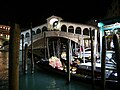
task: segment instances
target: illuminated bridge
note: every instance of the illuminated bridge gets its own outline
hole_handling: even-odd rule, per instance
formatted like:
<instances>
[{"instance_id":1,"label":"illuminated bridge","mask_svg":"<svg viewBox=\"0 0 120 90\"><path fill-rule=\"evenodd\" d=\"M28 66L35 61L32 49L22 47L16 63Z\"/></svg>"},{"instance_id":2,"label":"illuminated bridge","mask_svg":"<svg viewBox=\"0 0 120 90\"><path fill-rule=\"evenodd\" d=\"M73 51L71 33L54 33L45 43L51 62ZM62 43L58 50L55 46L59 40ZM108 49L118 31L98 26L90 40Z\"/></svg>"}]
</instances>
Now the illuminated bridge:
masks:
<instances>
[{"instance_id":1,"label":"illuminated bridge","mask_svg":"<svg viewBox=\"0 0 120 90\"><path fill-rule=\"evenodd\" d=\"M59 37L68 38L73 41L77 43L82 43L83 47L85 45L89 46L90 44L90 29L92 30L94 37L97 37L98 29L97 27L89 25L83 24L74 23L70 22L64 22L63 19L57 16L52 16L48 18L47 19L47 23L36 27L32 28L32 36L31 33L31 29L26 30L22 32L21 33L20 48L21 50L22 48L22 35L24 38L24 47L26 43L27 45L28 43L29 48L31 44L31 35L33 39L33 49L45 48L45 44L44 42L46 37Z\"/></svg>"}]
</instances>

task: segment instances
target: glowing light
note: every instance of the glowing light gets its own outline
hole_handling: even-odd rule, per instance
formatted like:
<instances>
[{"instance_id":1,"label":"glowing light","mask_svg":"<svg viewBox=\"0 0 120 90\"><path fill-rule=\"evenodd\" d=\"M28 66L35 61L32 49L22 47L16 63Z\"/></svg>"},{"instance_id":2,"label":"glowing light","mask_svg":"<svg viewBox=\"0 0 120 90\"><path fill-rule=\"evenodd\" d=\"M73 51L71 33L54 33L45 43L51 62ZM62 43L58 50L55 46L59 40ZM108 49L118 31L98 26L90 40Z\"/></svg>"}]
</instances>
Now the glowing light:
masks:
<instances>
[{"instance_id":1,"label":"glowing light","mask_svg":"<svg viewBox=\"0 0 120 90\"><path fill-rule=\"evenodd\" d=\"M3 29L6 29L5 25L4 27L3 25Z\"/></svg>"},{"instance_id":2,"label":"glowing light","mask_svg":"<svg viewBox=\"0 0 120 90\"><path fill-rule=\"evenodd\" d=\"M100 27L104 26L104 24L100 22L99 24L98 22L98 27Z\"/></svg>"},{"instance_id":3,"label":"glowing light","mask_svg":"<svg viewBox=\"0 0 120 90\"><path fill-rule=\"evenodd\" d=\"M53 25L54 22L59 20L55 18L53 18L50 20L50 24Z\"/></svg>"},{"instance_id":4,"label":"glowing light","mask_svg":"<svg viewBox=\"0 0 120 90\"><path fill-rule=\"evenodd\" d=\"M0 36L3 36L3 34L0 34Z\"/></svg>"},{"instance_id":5,"label":"glowing light","mask_svg":"<svg viewBox=\"0 0 120 90\"><path fill-rule=\"evenodd\" d=\"M117 76L117 73L114 73L115 76Z\"/></svg>"}]
</instances>

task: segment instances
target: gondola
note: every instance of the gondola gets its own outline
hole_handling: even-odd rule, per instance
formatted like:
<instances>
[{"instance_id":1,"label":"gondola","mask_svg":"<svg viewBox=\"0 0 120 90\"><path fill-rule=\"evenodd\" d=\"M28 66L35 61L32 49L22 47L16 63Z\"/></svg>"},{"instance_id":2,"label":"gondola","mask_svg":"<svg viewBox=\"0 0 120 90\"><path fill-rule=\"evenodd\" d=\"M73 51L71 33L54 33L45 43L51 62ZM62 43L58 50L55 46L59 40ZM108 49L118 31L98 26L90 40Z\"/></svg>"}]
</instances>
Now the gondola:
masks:
<instances>
[{"instance_id":1,"label":"gondola","mask_svg":"<svg viewBox=\"0 0 120 90\"><path fill-rule=\"evenodd\" d=\"M87 65L84 64L83 66L82 64L75 67L77 68L76 72L75 73L73 69L73 72L71 67L70 72L72 73L70 74L71 78L71 80L76 80L82 82L91 84L92 82L92 75L91 66ZM53 67L50 65L49 64L49 60L48 60L41 58L37 57L39 56L34 55L35 63L36 68L40 70L41 71L46 72L53 73L57 75L60 75L66 78L67 78L67 71L63 69L59 69L55 67ZM111 75L115 74L116 70L112 70L113 72L110 73L110 72L106 72L106 79L105 81L106 87L111 88L117 88L118 86L118 84L117 77L111 77ZM99 67L98 66L94 72L95 73L94 78L94 84L98 86L101 86L101 68ZM110 70L110 69L111 68L107 68L105 69L109 69L108 71ZM72 65L71 66L72 68Z\"/></svg>"},{"instance_id":2,"label":"gondola","mask_svg":"<svg viewBox=\"0 0 120 90\"><path fill-rule=\"evenodd\" d=\"M68 58L66 56L68 51L72 52L73 53L68 53L68 55L70 59L71 62L69 72L70 72L70 76L71 80L76 80L87 83L91 84L93 81L94 79L95 85L101 86L102 81L101 76L102 75L101 70L101 66L99 62L96 62L96 66L94 70L94 76L92 76L92 67L91 62L92 60L87 58L80 58L78 54L79 54L79 49L81 49L81 48L78 43L74 42L75 41L70 41L67 39L59 37L49 37L45 39L46 43L46 47L41 49L35 50L34 48L33 53L35 64L35 66L40 70L46 72L54 73L58 75L61 75L67 78L68 78L68 69L67 65L68 64L64 65ZM112 64L108 64L108 66L106 62L105 82L106 86L109 87L114 88L118 87L118 83L116 73L117 73L116 69L116 65ZM54 57L53 58L55 57L61 61L62 65L62 67L55 67L53 63L53 65L50 64L50 58ZM80 61L79 65L78 62L76 65L76 60ZM65 42L67 42L69 41L69 45ZM63 60L65 60L64 63L63 65ZM68 47L70 45L73 47ZM83 60L85 59L85 61ZM76 45L78 46L75 46Z\"/></svg>"}]
</instances>

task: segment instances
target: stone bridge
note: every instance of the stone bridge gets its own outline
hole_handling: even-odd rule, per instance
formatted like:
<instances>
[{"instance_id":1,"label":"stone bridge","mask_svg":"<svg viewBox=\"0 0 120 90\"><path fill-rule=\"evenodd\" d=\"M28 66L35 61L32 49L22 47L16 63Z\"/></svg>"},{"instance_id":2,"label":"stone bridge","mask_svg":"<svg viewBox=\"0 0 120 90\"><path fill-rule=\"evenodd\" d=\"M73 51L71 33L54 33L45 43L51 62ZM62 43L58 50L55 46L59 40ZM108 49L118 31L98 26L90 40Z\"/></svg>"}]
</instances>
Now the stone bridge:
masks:
<instances>
[{"instance_id":1,"label":"stone bridge","mask_svg":"<svg viewBox=\"0 0 120 90\"><path fill-rule=\"evenodd\" d=\"M51 37L61 37L69 39L77 43L82 43L83 45L83 42L82 41L86 39L88 39L89 41L90 35L90 30L91 28L94 37L97 37L98 29L97 27L89 25L77 23L67 22L61 21L63 20L59 17L55 16L51 16L51 17L47 19L47 23L39 26L26 30L22 32L21 33L21 38L23 35L24 39L24 47L26 43L27 45L28 43L29 48L31 44L31 35L32 37L33 43L33 49L43 48L45 47L44 42L44 38ZM51 23L50 25L50 20L54 18L57 18L58 19L58 23L59 23L57 27L52 27ZM22 38L20 41L20 49L22 49ZM31 29L32 29L32 35L31 34Z\"/></svg>"}]
</instances>

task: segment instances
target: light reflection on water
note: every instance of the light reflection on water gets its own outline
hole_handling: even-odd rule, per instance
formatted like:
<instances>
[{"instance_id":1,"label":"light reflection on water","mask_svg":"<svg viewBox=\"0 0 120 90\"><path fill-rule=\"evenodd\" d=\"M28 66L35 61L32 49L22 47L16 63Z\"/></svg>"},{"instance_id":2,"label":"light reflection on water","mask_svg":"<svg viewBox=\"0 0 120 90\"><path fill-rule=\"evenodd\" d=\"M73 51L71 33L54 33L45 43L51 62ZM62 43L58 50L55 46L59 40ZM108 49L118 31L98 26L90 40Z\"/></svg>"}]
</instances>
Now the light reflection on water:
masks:
<instances>
[{"instance_id":1,"label":"light reflection on water","mask_svg":"<svg viewBox=\"0 0 120 90\"><path fill-rule=\"evenodd\" d=\"M72 81L68 84L66 84L66 78L47 72L44 72L36 70L35 69L35 73L33 74L30 73L30 70L27 71L29 72L25 75L21 73L20 74L20 90L93 90L92 87L92 85L83 83L79 81L75 81L71 80ZM99 87L95 87L95 90L101 90L101 88ZM104 90L113 90L111 89L107 89L107 88Z\"/></svg>"},{"instance_id":2,"label":"light reflection on water","mask_svg":"<svg viewBox=\"0 0 120 90\"><path fill-rule=\"evenodd\" d=\"M92 90L91 87L91 85L87 85L79 82L73 81L71 81L71 83L67 85L66 83L66 79L59 76L57 76L53 74L46 73L38 71L35 71L34 75L33 73L32 75L29 71L26 75L21 74L20 77L20 90Z\"/></svg>"}]
</instances>

